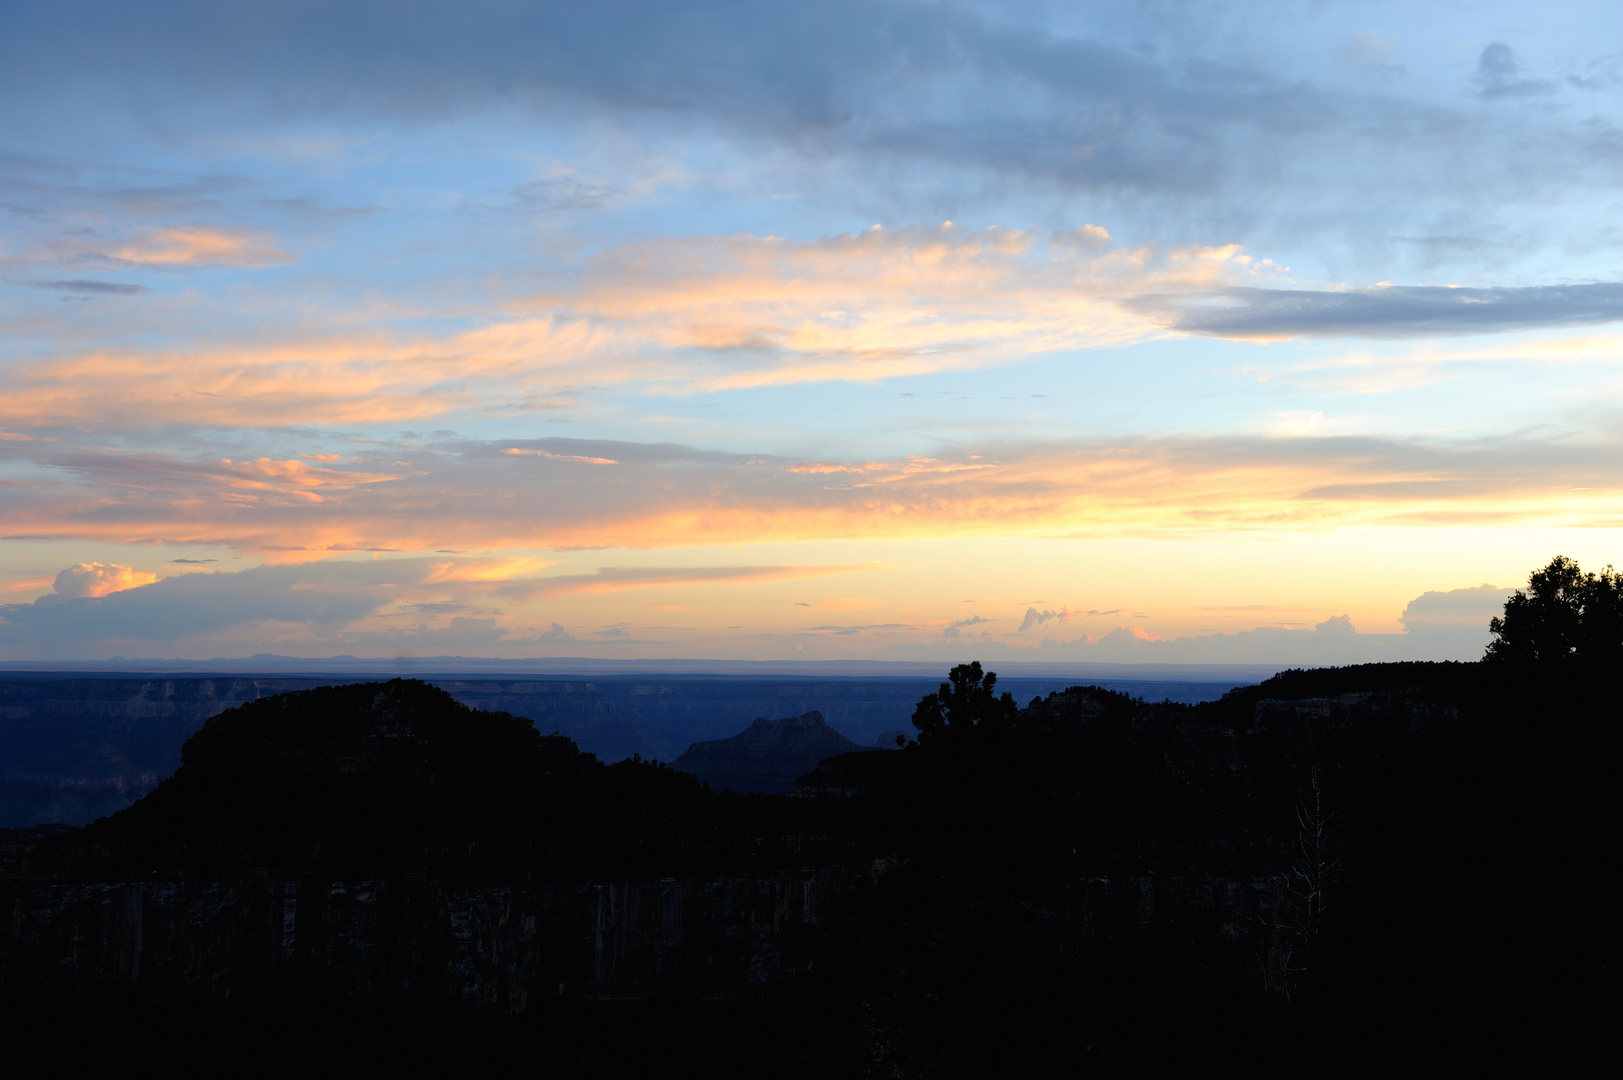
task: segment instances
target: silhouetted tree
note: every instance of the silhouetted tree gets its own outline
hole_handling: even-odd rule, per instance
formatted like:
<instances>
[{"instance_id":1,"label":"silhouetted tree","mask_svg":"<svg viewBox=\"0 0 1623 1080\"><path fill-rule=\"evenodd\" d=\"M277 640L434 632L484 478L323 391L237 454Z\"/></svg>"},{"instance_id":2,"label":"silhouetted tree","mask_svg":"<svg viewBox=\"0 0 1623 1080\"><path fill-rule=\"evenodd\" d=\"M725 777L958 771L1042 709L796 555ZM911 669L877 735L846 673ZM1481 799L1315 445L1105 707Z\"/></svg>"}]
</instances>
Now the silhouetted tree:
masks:
<instances>
[{"instance_id":1,"label":"silhouetted tree","mask_svg":"<svg viewBox=\"0 0 1623 1080\"><path fill-rule=\"evenodd\" d=\"M1000 696L995 695L996 673L983 672L981 664L977 661L953 667L949 673L950 683L942 683L938 692L922 697L911 720L919 731L921 744L941 737L949 732L962 734L972 729L1005 730L1012 728L1019 709L1011 694L1005 692Z\"/></svg>"},{"instance_id":2,"label":"silhouetted tree","mask_svg":"<svg viewBox=\"0 0 1623 1080\"><path fill-rule=\"evenodd\" d=\"M1590 674L1616 670L1623 659L1623 578L1609 565L1599 574L1582 572L1576 561L1558 555L1548 566L1531 574L1527 590L1518 590L1505 604L1504 615L1490 620L1493 637L1484 658L1496 667L1543 671L1554 676L1573 669Z\"/></svg>"}]
</instances>

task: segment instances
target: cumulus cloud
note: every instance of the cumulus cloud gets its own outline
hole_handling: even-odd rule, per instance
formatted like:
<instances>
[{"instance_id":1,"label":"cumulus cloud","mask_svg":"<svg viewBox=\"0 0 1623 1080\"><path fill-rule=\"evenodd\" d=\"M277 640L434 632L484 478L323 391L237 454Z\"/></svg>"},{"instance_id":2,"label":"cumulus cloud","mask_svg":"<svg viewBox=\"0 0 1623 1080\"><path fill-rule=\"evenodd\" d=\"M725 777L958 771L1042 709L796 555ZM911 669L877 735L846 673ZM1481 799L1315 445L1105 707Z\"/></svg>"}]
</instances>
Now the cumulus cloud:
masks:
<instances>
[{"instance_id":1,"label":"cumulus cloud","mask_svg":"<svg viewBox=\"0 0 1623 1080\"><path fill-rule=\"evenodd\" d=\"M691 584L766 584L791 578L792 568L722 567L680 569L606 568L599 574L509 579L479 572L497 559L398 559L323 562L218 573L193 572L159 581L121 567L86 563L64 571L57 591L31 603L0 604L0 646L12 657L50 658L182 655L221 655L221 651L375 655L466 653L532 655L585 646L651 645L688 651L696 639L713 648L746 639L695 628L644 628L681 631L659 642L632 636L629 623L614 623L578 637L558 622L538 624L516 603L542 601L611 580L613 589ZM928 638L928 624L894 621L752 629L746 633L751 649L787 649L794 640L874 641L882 657L928 659L958 656L971 640L981 659L1198 664L1342 664L1388 659L1474 659L1487 644L1487 620L1500 611L1509 590L1486 585L1417 596L1403 612L1403 634L1363 634L1346 615L1329 616L1312 629L1277 627L1164 639L1141 625L1127 624L1070 638L1050 636L1033 645L1016 634L974 636L966 631L996 622L981 614L953 621ZM829 568L807 567L797 573L815 576Z\"/></svg>"},{"instance_id":2,"label":"cumulus cloud","mask_svg":"<svg viewBox=\"0 0 1623 1080\"><path fill-rule=\"evenodd\" d=\"M1057 610L1047 610L1039 611L1033 607L1028 607L1017 632L1024 633L1034 627L1043 625L1051 621L1056 620L1062 624L1077 614L1066 605Z\"/></svg>"},{"instance_id":3,"label":"cumulus cloud","mask_svg":"<svg viewBox=\"0 0 1623 1080\"><path fill-rule=\"evenodd\" d=\"M1047 638L1035 645L992 639L974 641L974 656L952 651L963 644L944 640L891 645L879 654L894 659L965 659L1099 663L1133 663L1186 665L1255 664L1277 666L1325 666L1401 660L1480 660L1488 640L1487 620L1500 612L1508 590L1484 587L1429 593L1410 602L1404 616L1405 633L1360 633L1347 615L1330 616L1312 628L1265 626L1246 631L1190 635L1163 639L1140 626L1123 625L1100 635L1083 634L1071 640Z\"/></svg>"},{"instance_id":4,"label":"cumulus cloud","mask_svg":"<svg viewBox=\"0 0 1623 1080\"><path fill-rule=\"evenodd\" d=\"M1454 654L1470 650L1480 655L1490 641L1489 620L1503 613L1504 603L1514 590L1484 584L1474 588L1427 592L1409 603L1400 617L1408 636Z\"/></svg>"},{"instance_id":5,"label":"cumulus cloud","mask_svg":"<svg viewBox=\"0 0 1623 1080\"><path fill-rule=\"evenodd\" d=\"M957 639L965 628L994 621L977 614L971 617L953 622L944 628L942 632L943 637L949 639Z\"/></svg>"},{"instance_id":6,"label":"cumulus cloud","mask_svg":"<svg viewBox=\"0 0 1623 1080\"><path fill-rule=\"evenodd\" d=\"M149 585L158 580L156 574L138 571L123 565L94 562L77 564L59 572L54 581L54 596L66 599L106 596L113 593Z\"/></svg>"}]
</instances>

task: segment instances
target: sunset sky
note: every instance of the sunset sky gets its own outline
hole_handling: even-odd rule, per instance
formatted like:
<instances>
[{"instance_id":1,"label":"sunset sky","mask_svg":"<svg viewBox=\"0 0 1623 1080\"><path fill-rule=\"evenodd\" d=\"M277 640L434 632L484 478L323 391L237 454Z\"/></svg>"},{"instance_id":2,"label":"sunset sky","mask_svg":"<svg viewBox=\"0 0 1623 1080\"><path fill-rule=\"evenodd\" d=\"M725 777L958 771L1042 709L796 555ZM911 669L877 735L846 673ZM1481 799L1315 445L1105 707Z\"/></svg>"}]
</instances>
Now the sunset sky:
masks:
<instances>
[{"instance_id":1,"label":"sunset sky","mask_svg":"<svg viewBox=\"0 0 1623 1080\"><path fill-rule=\"evenodd\" d=\"M1597 570L1623 553L1623 27L1612 4L1194 3L90 3L55 0L0 7L0 661L289 655L1307 663L1478 657L1506 592L1557 553Z\"/></svg>"}]
</instances>

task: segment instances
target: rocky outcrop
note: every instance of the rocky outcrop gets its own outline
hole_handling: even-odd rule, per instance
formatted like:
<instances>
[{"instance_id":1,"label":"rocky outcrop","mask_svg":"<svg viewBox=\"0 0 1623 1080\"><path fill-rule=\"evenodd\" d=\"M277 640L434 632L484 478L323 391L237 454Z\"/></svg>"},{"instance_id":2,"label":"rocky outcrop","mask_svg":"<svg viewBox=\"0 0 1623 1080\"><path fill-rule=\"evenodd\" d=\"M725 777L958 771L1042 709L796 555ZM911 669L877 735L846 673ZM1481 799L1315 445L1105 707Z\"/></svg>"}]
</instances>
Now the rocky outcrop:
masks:
<instances>
[{"instance_id":1,"label":"rocky outcrop","mask_svg":"<svg viewBox=\"0 0 1623 1080\"><path fill-rule=\"evenodd\" d=\"M728 739L695 743L671 764L672 769L687 773L716 790L730 790L741 793L788 794L795 781L815 768L820 761L853 751L878 749L874 747L861 747L826 725L821 712L813 711L800 716L773 720L758 717L750 728Z\"/></svg>"}]
</instances>

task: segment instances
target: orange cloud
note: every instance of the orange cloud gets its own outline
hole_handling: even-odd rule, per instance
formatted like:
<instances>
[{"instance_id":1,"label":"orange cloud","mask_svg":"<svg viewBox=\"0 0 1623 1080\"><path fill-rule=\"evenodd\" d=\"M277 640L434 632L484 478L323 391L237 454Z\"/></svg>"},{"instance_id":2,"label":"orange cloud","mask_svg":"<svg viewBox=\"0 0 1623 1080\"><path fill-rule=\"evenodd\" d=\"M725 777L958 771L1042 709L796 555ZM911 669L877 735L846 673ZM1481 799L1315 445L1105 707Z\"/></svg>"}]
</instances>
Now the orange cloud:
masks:
<instances>
[{"instance_id":1,"label":"orange cloud","mask_svg":"<svg viewBox=\"0 0 1623 1080\"><path fill-rule=\"evenodd\" d=\"M323 490L348 490L361 485L379 483L399 479L393 475L316 467L297 460L278 461L267 458L238 463L226 458L219 463L225 486L235 491L271 492L295 495L316 503L324 500Z\"/></svg>"},{"instance_id":2,"label":"orange cloud","mask_svg":"<svg viewBox=\"0 0 1623 1080\"><path fill-rule=\"evenodd\" d=\"M612 345L611 336L578 320L526 319L443 340L404 339L386 333L298 335L264 345L194 343L151 352L96 349L29 364L11 365L0 376L0 421L21 428L73 425L143 428L173 424L227 427L319 424L344 427L412 422L493 405L539 410L556 406L575 380L620 381L631 376L591 360Z\"/></svg>"},{"instance_id":3,"label":"orange cloud","mask_svg":"<svg viewBox=\"0 0 1623 1080\"><path fill-rule=\"evenodd\" d=\"M137 267L178 268L217 266L252 268L295 262L296 257L276 247L273 237L229 226L192 225L168 227L117 238L74 233L41 240L0 261L16 265L39 264L106 269Z\"/></svg>"},{"instance_id":4,"label":"orange cloud","mask_svg":"<svg viewBox=\"0 0 1623 1080\"><path fill-rule=\"evenodd\" d=\"M329 324L295 328L264 343L194 332L160 350L93 348L8 367L0 377L0 421L20 430L57 425L147 427L179 423L214 426L395 424L469 411L533 411L569 406L576 387L635 383L645 392L677 393L834 379L874 379L1001 363L1035 353L1118 344L1166 334L1153 320L1123 310L1114 299L1122 293L1210 288L1263 274L1236 247L1102 250L1007 228L966 232L948 224L933 228L873 229L798 245L767 236L704 237L650 242L602 253L548 291L486 318L485 325L445 335L352 330L357 313L333 313ZM192 266L208 260L246 266L278 255L264 240L216 230L168 230L122 248L121 260ZM385 327L392 312L374 316Z\"/></svg>"},{"instance_id":5,"label":"orange cloud","mask_svg":"<svg viewBox=\"0 0 1623 1080\"><path fill-rule=\"evenodd\" d=\"M843 378L871 379L982 365L1032 353L1121 343L1160 334L1151 323L1121 311L1112 298L1124 292L1210 288L1268 272L1234 247L1103 250L1109 235L1096 228L1081 245L1069 234L1046 239L1028 231L997 229L966 231L947 223L940 226L869 230L796 245L771 237L735 236L653 241L601 254L570 288L532 298L531 306L544 310L572 309L615 321L668 348L709 353L709 372L694 376L695 382L710 389Z\"/></svg>"},{"instance_id":6,"label":"orange cloud","mask_svg":"<svg viewBox=\"0 0 1623 1080\"><path fill-rule=\"evenodd\" d=\"M1192 536L1300 532L1360 525L1481 524L1551 526L1616 525L1623 478L1619 448L1573 442L1430 445L1400 440L1255 436L981 447L979 454L833 462L708 453L667 446L546 440L547 457L513 457L502 444L446 450L398 448L339 468L265 458L247 462L203 461L38 443L8 444L11 457L26 453L49 483L7 489L7 531L119 542L214 543L263 552L274 561L305 561L341 550L472 551L674 546L855 538ZM578 460L611 457L616 483L602 484L602 468ZM581 587L615 587L594 578Z\"/></svg>"},{"instance_id":7,"label":"orange cloud","mask_svg":"<svg viewBox=\"0 0 1623 1080\"><path fill-rule=\"evenodd\" d=\"M510 456L534 456L554 460L571 461L580 463L602 465L616 465L620 463L616 460L608 458L579 455L569 455L557 454L538 449L509 448L502 452Z\"/></svg>"},{"instance_id":8,"label":"orange cloud","mask_svg":"<svg viewBox=\"0 0 1623 1080\"><path fill-rule=\"evenodd\" d=\"M449 560L435 565L424 578L425 583L437 583L503 582L527 576L553 565L554 561L523 556L501 558Z\"/></svg>"},{"instance_id":9,"label":"orange cloud","mask_svg":"<svg viewBox=\"0 0 1623 1080\"><path fill-rule=\"evenodd\" d=\"M137 571L123 564L79 563L60 572L55 578L54 589L57 595L66 598L99 597L151 584L158 580L156 574Z\"/></svg>"},{"instance_id":10,"label":"orange cloud","mask_svg":"<svg viewBox=\"0 0 1623 1080\"><path fill-rule=\"evenodd\" d=\"M137 265L174 266L224 265L242 267L258 267L294 261L294 257L273 247L268 237L222 228L190 227L186 228L167 228L130 241L109 254L120 261Z\"/></svg>"},{"instance_id":11,"label":"orange cloud","mask_svg":"<svg viewBox=\"0 0 1623 1080\"><path fill-rule=\"evenodd\" d=\"M0 581L0 596L37 597L43 591L50 589L53 584L53 578L34 578L6 581Z\"/></svg>"}]
</instances>

